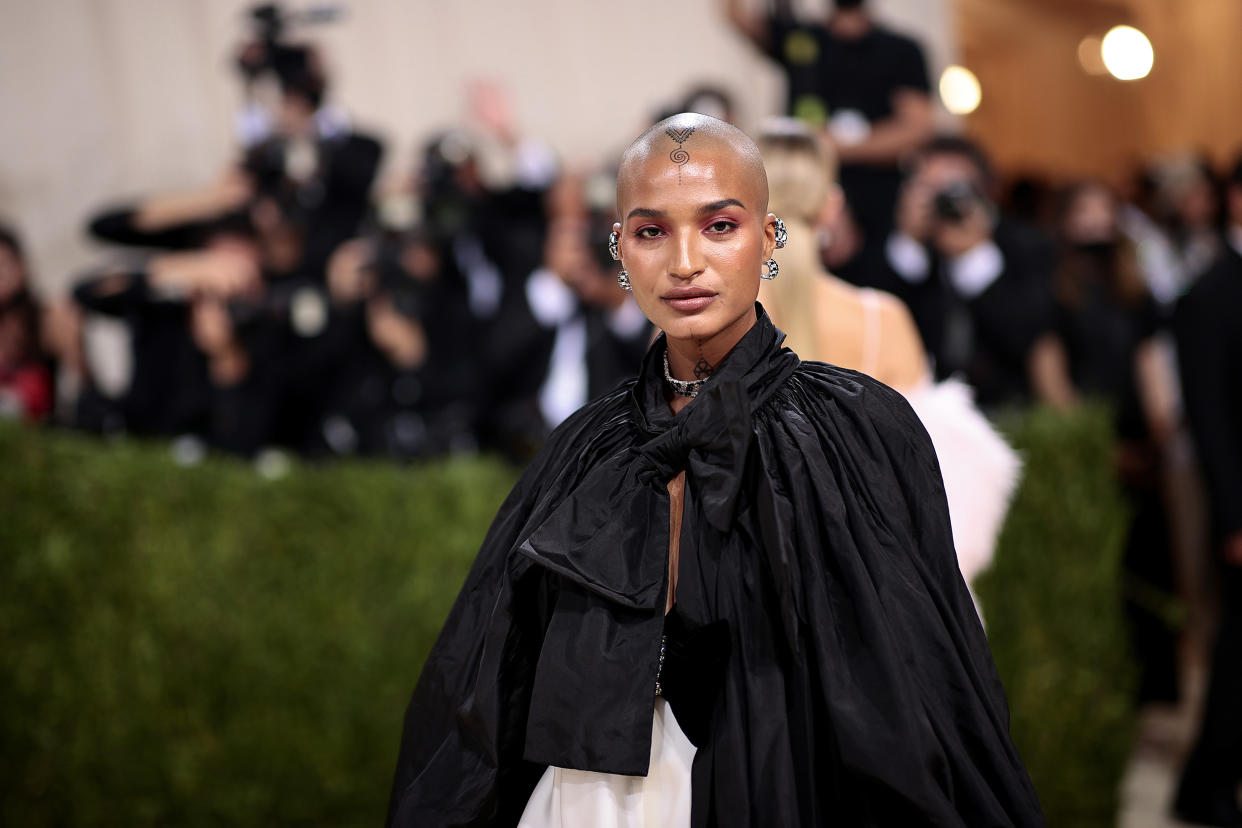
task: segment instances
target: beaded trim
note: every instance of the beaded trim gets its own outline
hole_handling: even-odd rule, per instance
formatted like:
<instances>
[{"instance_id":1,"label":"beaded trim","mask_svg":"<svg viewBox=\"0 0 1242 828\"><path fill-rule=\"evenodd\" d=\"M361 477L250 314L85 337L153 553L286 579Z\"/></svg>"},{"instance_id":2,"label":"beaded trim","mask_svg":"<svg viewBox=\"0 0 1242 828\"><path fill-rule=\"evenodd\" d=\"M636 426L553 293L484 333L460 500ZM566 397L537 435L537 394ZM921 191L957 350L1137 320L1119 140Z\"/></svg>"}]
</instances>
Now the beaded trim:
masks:
<instances>
[{"instance_id":1,"label":"beaded trim","mask_svg":"<svg viewBox=\"0 0 1242 828\"><path fill-rule=\"evenodd\" d=\"M665 634L661 639L658 661L657 674L655 684L655 696L662 696L663 692L661 681L662 673L665 661L668 637Z\"/></svg>"},{"instance_id":2,"label":"beaded trim","mask_svg":"<svg viewBox=\"0 0 1242 828\"><path fill-rule=\"evenodd\" d=\"M663 354L664 370L664 377L674 392L679 395L692 398L696 397L704 385L710 377L688 382L679 380L672 377L670 369L667 348Z\"/></svg>"}]
</instances>

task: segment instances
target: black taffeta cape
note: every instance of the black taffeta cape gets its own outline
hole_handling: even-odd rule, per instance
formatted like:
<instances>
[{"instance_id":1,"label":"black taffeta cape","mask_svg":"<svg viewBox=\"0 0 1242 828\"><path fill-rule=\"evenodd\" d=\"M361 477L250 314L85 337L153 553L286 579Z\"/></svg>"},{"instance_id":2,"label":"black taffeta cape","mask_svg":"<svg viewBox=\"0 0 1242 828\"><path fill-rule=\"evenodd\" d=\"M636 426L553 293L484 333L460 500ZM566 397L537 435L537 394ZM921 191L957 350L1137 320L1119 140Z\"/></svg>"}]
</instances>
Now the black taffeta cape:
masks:
<instances>
[{"instance_id":1,"label":"black taffeta cape","mask_svg":"<svg viewBox=\"0 0 1242 828\"><path fill-rule=\"evenodd\" d=\"M408 705L388 819L389 826L514 826L546 765L642 776L647 770L668 564L669 500L665 483L680 470L687 472L676 603L688 628L724 621L730 648L722 676L695 698L696 712L709 725L693 763L693 826L1043 826L1035 793L1008 734L1008 710L980 623L958 570L938 464L927 434L902 396L864 374L800 360L781 344L783 337L757 305L758 319L692 403L674 418L662 388L663 337L653 343L636 381L587 406L558 428L498 512Z\"/></svg>"}]
</instances>

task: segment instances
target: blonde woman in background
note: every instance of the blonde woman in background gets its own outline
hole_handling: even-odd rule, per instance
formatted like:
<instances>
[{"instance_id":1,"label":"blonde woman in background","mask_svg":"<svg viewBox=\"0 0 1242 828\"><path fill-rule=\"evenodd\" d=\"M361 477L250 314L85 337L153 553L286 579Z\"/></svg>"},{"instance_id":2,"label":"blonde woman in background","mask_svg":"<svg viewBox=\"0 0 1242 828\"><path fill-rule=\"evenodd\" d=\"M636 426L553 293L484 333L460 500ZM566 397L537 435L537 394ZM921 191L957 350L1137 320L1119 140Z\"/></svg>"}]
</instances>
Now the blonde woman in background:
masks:
<instances>
[{"instance_id":1,"label":"blonde woman in background","mask_svg":"<svg viewBox=\"0 0 1242 828\"><path fill-rule=\"evenodd\" d=\"M858 370L901 392L909 400L931 437L940 461L960 568L968 585L990 564L999 531L1020 474L1020 460L974 405L970 388L956 379L934 384L927 355L909 310L894 295L853 286L827 272L821 261L816 227L833 225L844 207L831 151L798 121L783 119L770 121L757 138L769 179L771 211L783 217L788 227L789 245L777 253L778 278L763 281L758 298L777 326L787 333L786 344L803 358Z\"/></svg>"}]
</instances>

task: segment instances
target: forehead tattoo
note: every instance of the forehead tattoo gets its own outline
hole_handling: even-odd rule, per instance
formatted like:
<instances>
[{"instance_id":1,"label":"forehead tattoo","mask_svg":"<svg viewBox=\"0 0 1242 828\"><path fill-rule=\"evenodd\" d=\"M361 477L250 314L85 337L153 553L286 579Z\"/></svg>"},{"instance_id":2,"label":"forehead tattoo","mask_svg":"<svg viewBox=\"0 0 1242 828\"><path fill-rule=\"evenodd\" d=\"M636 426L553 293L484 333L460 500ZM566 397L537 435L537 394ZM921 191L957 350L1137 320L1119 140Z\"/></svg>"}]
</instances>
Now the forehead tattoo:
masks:
<instances>
[{"instance_id":1,"label":"forehead tattoo","mask_svg":"<svg viewBox=\"0 0 1242 828\"><path fill-rule=\"evenodd\" d=\"M695 126L691 126L679 129L671 127L665 129L665 134L678 144L678 147L670 152L670 160L678 166L678 178L680 184L681 178L681 169L690 159L689 153L684 149L683 145L695 131Z\"/></svg>"}]
</instances>

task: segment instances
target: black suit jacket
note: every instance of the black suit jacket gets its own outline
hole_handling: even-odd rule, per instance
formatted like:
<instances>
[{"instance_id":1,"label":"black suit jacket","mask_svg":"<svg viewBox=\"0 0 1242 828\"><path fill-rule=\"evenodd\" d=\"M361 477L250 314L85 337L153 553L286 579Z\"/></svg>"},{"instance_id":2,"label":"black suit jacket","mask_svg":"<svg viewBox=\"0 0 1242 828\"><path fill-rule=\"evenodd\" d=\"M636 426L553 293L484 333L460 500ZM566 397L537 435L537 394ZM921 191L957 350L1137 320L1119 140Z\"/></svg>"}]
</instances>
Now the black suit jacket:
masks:
<instances>
[{"instance_id":1,"label":"black suit jacket","mask_svg":"<svg viewBox=\"0 0 1242 828\"><path fill-rule=\"evenodd\" d=\"M1229 246L1219 261L1204 274L1178 305L1174 317L1185 406L1208 488L1214 528L1219 538L1242 531L1242 255Z\"/></svg>"}]
</instances>

